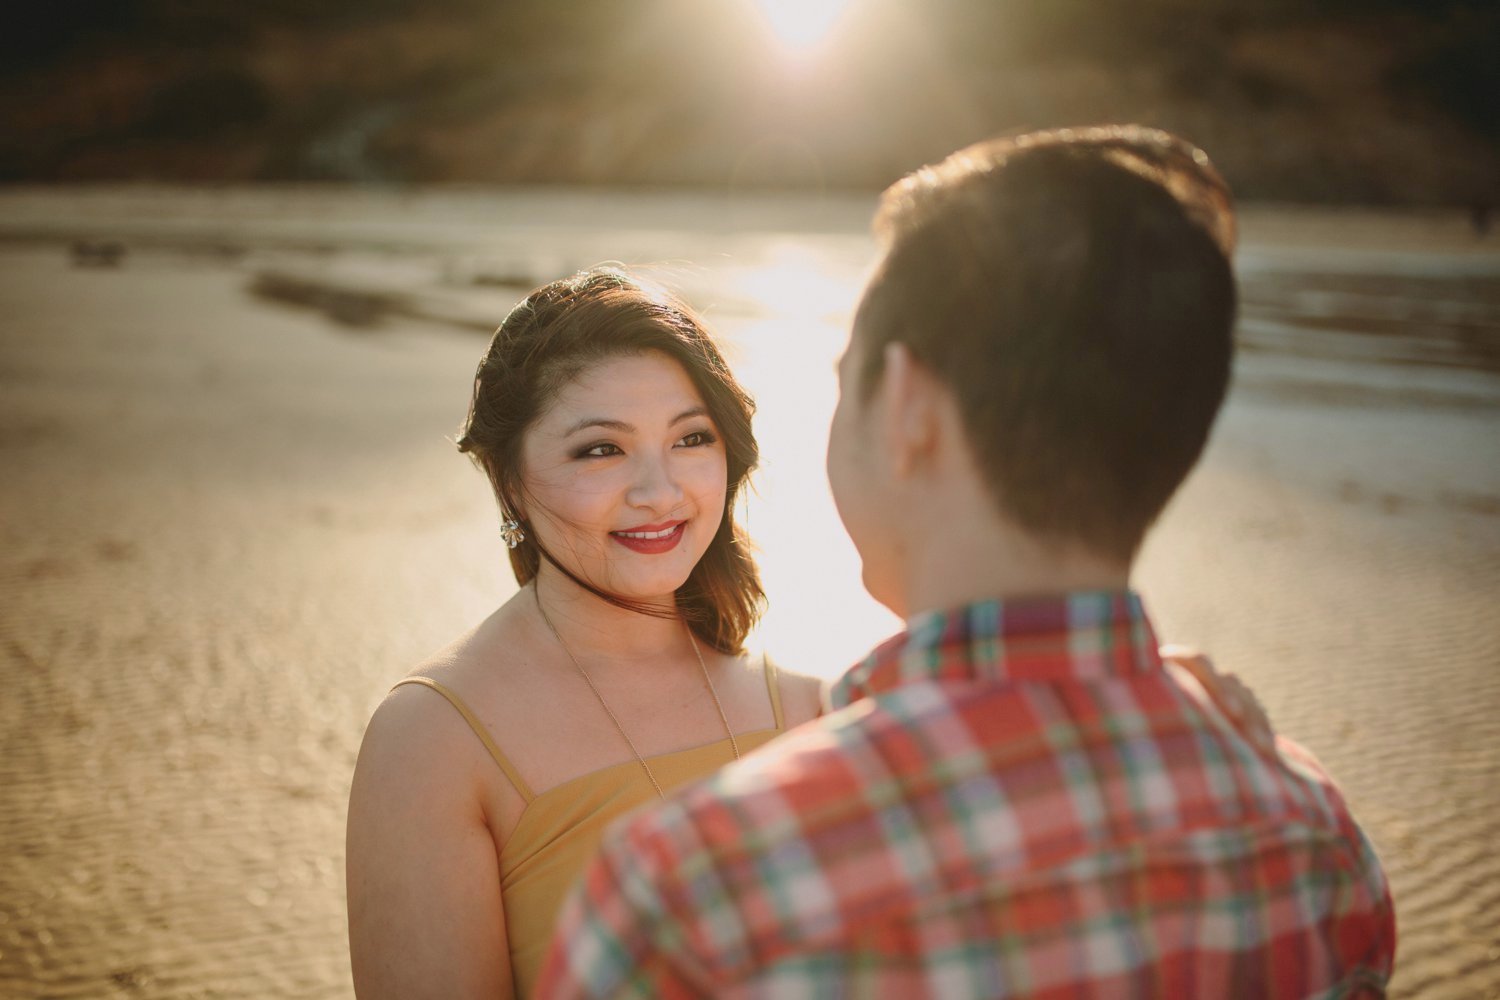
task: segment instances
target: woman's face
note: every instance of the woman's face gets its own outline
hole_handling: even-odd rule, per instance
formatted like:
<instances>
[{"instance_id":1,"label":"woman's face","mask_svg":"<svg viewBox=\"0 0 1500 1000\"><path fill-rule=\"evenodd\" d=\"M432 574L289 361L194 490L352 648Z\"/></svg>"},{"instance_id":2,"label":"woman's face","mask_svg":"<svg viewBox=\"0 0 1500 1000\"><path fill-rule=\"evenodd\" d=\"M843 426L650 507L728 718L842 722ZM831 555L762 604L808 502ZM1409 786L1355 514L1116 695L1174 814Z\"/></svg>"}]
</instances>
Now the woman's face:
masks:
<instances>
[{"instance_id":1,"label":"woman's face","mask_svg":"<svg viewBox=\"0 0 1500 1000\"><path fill-rule=\"evenodd\" d=\"M605 591L627 599L646 601L667 597L680 587L709 545L726 513L727 453L701 396L681 364L661 353L649 352L610 358L589 367L562 388L525 437L522 448L525 516L539 543L573 574Z\"/></svg>"}]
</instances>

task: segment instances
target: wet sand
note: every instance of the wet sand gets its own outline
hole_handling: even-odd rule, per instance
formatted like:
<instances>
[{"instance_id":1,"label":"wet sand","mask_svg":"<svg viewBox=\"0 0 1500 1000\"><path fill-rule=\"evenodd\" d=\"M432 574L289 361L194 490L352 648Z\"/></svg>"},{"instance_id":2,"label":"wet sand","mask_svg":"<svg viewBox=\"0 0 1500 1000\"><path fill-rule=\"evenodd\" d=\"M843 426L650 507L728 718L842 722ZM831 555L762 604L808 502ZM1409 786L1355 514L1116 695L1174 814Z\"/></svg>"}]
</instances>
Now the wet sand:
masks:
<instances>
[{"instance_id":1,"label":"wet sand","mask_svg":"<svg viewBox=\"0 0 1500 1000\"><path fill-rule=\"evenodd\" d=\"M820 470L837 350L870 248L863 234L866 201L721 201L689 197L121 190L70 196L44 191L0 192L0 795L0 997L348 997L342 889L342 815L363 722L388 685L423 654L479 618L512 591L485 482L447 442L462 415L483 336L524 285L606 257L654 263L729 337L736 365L762 405L757 425L767 462L749 512L773 604L762 639L781 660L830 676L895 626L859 589L854 553L836 526ZM1205 459L1149 543L1136 579L1166 638L1200 645L1255 688L1280 728L1312 748L1342 782L1392 875L1400 920L1397 996L1500 996L1500 521L1500 252L1470 238L1458 218L1247 212L1243 344L1234 392ZM128 250L118 267L75 267L67 247L77 237L121 240Z\"/></svg>"}]
</instances>

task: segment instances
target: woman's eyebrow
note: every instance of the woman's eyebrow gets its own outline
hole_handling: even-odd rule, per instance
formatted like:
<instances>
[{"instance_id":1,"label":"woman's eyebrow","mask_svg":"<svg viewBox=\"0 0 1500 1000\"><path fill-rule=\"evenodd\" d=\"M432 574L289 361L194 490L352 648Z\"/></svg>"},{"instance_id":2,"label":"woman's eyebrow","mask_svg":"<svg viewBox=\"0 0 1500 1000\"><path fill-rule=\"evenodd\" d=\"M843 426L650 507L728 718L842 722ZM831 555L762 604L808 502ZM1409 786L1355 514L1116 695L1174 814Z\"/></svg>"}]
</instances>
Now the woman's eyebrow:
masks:
<instances>
[{"instance_id":1,"label":"woman's eyebrow","mask_svg":"<svg viewBox=\"0 0 1500 1000\"><path fill-rule=\"evenodd\" d=\"M563 433L564 437L570 436L582 430L594 427L600 427L626 433L634 433L636 428L627 422L603 417L586 417L567 428ZM708 415L706 407L699 405L684 411L671 420L669 426L674 426L681 422L695 417Z\"/></svg>"},{"instance_id":2,"label":"woman's eyebrow","mask_svg":"<svg viewBox=\"0 0 1500 1000\"><path fill-rule=\"evenodd\" d=\"M569 436L582 430L592 427L601 427L627 433L633 433L635 428L628 423L613 419L598 417L587 417L572 425L564 431L563 436Z\"/></svg>"}]
</instances>

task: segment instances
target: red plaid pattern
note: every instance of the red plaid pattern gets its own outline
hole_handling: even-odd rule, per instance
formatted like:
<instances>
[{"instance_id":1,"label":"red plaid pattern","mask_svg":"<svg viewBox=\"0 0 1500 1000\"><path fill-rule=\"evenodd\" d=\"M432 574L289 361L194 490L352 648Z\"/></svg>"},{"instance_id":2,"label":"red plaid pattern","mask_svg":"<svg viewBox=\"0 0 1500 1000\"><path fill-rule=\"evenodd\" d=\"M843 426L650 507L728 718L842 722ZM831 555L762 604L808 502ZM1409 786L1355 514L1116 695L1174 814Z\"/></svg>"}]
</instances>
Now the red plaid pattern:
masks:
<instances>
[{"instance_id":1,"label":"red plaid pattern","mask_svg":"<svg viewBox=\"0 0 1500 1000\"><path fill-rule=\"evenodd\" d=\"M564 909L539 990L539 996L912 997L1283 997L1383 995L1396 939L1391 901L1380 865L1332 782L1307 752L1273 735L1248 694L1192 661L1165 665L1134 594L1079 594L1053 601L983 604L921 618L845 676L832 692L836 710L619 828Z\"/></svg>"}]
</instances>

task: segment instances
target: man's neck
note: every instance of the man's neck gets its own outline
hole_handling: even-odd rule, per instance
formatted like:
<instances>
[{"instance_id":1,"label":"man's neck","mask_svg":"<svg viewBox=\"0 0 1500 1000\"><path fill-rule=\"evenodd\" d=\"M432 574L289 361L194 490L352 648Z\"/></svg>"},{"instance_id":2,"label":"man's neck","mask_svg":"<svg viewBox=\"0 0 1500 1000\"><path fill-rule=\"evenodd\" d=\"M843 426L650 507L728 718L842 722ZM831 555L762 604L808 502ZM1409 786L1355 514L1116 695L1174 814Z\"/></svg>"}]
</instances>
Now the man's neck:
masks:
<instances>
[{"instance_id":1,"label":"man's neck","mask_svg":"<svg viewBox=\"0 0 1500 1000\"><path fill-rule=\"evenodd\" d=\"M963 531L933 530L913 540L908 551L904 616L910 618L916 614L988 600L1002 600L1100 590L1122 590L1128 587L1131 566L1096 555L1079 545L1061 544L1032 536L988 509L972 509L927 522L936 525L964 525Z\"/></svg>"}]
</instances>

